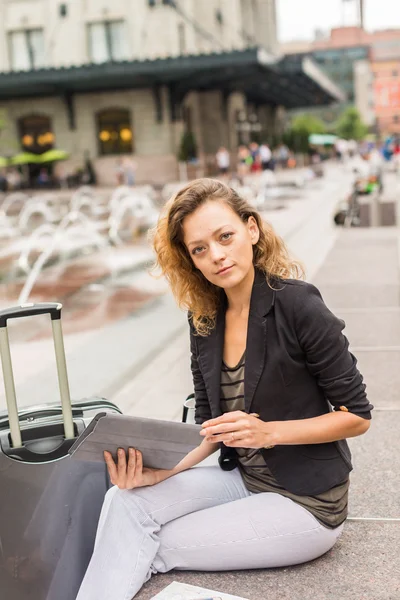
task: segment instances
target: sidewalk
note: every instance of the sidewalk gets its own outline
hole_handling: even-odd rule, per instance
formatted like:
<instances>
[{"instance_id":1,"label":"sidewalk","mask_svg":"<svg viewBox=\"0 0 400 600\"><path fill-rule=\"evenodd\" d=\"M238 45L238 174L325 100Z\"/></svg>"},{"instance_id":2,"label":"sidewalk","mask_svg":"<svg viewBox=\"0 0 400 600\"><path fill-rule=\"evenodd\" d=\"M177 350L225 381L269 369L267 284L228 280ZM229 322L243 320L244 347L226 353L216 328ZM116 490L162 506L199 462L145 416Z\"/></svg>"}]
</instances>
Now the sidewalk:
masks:
<instances>
[{"instance_id":1,"label":"sidewalk","mask_svg":"<svg viewBox=\"0 0 400 600\"><path fill-rule=\"evenodd\" d=\"M181 581L239 595L252 600L400 600L400 507L400 445L397 420L400 415L400 275L399 230L394 228L342 230L328 255L312 281L320 288L328 306L346 322L346 332L365 379L370 400L375 407L371 429L365 436L349 440L355 469L351 476L350 516L343 535L332 551L319 559L307 564L289 568L256 571L216 573L176 572L154 577L137 596L137 600L147 600L174 580ZM187 331L162 352L131 384L132 400L141 390L142 400L134 405L135 411L153 416L162 416L164 402L155 404L146 394L146 384L157 372L157 385L166 401L169 396L182 398L191 388L188 366ZM173 417L180 418L179 404Z\"/></svg>"},{"instance_id":2,"label":"sidewalk","mask_svg":"<svg viewBox=\"0 0 400 600\"><path fill-rule=\"evenodd\" d=\"M397 434L400 405L400 274L398 247L399 230L388 228L376 230L342 230L332 227L332 212L336 203L349 188L350 176L332 166L324 179L313 182L283 209L264 215L284 238L293 252L306 263L308 278L320 288L329 307L347 322L346 331L367 383L370 400L375 406L372 426L367 435L350 441L356 467L352 477L350 518L342 538L333 551L313 563L288 569L233 573L175 573L154 577L138 596L138 600L148 600L174 579L240 595L251 600L400 600L399 574L400 520L399 498L400 494L400 448ZM137 290L155 297L136 311L130 307L129 315L113 321L107 307L98 306L92 309L104 322L102 327L77 332L71 331L65 321L65 343L72 398L98 394L115 401L125 413L180 421L183 399L193 390L189 362L188 328L185 314L177 309L171 295L165 292L165 283L152 280L142 271L127 274L123 281ZM18 339L11 327L10 334L19 406L51 402L56 398L57 382L53 350L50 339L36 339L28 344ZM0 383L0 408L4 408L4 397Z\"/></svg>"}]
</instances>

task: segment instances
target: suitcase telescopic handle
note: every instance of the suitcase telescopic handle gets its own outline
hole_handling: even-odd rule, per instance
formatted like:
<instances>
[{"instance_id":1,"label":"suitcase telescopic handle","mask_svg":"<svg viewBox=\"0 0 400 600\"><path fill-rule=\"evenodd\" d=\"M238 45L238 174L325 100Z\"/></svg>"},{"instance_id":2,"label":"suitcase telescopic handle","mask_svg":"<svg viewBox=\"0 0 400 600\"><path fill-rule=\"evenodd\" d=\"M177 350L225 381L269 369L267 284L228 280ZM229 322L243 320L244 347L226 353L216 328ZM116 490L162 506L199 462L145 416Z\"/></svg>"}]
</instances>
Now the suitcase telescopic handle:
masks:
<instances>
[{"instance_id":1,"label":"suitcase telescopic handle","mask_svg":"<svg viewBox=\"0 0 400 600\"><path fill-rule=\"evenodd\" d=\"M0 353L3 370L4 382L10 427L11 443L14 448L23 447L19 421L14 379L7 326L8 319L45 314L50 314L51 318L60 392L65 434L65 439L74 439L74 428L66 363L61 322L61 315L62 303L38 303L36 304L26 304L0 311Z\"/></svg>"},{"instance_id":2,"label":"suitcase telescopic handle","mask_svg":"<svg viewBox=\"0 0 400 600\"><path fill-rule=\"evenodd\" d=\"M49 302L50 303L29 303L7 309L0 311L0 328L7 326L7 322L9 319L13 319L44 314L50 314L52 320L59 320L61 317L61 312L62 304Z\"/></svg>"}]
</instances>

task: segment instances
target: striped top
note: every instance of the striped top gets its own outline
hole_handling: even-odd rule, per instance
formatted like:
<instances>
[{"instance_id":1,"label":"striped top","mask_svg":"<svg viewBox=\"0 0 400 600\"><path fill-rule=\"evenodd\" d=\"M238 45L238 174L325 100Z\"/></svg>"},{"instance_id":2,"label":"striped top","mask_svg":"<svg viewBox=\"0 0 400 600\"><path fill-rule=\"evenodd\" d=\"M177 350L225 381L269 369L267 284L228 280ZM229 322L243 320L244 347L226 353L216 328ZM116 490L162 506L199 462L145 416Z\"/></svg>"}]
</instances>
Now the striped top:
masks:
<instances>
[{"instance_id":1,"label":"striped top","mask_svg":"<svg viewBox=\"0 0 400 600\"><path fill-rule=\"evenodd\" d=\"M267 466L265 461L259 449L245 448L236 448L239 460L239 466L243 480L248 490L254 493L269 492L278 493L292 500L306 509L321 523L328 528L336 528L347 518L349 479L322 494L314 496L299 496L288 491L278 483ZM245 404L244 399L245 352L236 367L228 367L223 361L221 372L221 409L223 413L239 410L244 411Z\"/></svg>"}]
</instances>

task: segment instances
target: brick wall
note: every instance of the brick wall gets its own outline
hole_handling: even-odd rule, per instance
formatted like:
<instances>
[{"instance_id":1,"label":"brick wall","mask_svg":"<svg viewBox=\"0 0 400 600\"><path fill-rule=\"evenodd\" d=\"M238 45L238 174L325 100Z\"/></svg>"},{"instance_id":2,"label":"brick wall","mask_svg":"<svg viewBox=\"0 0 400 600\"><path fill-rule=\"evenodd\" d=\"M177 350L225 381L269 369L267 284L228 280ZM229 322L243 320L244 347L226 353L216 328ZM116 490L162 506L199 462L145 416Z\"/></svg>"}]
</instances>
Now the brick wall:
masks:
<instances>
[{"instance_id":1,"label":"brick wall","mask_svg":"<svg viewBox=\"0 0 400 600\"><path fill-rule=\"evenodd\" d=\"M373 86L374 90L374 109L377 120L378 129L382 133L400 133L400 60L395 61L383 61L375 62L371 65L374 76Z\"/></svg>"}]
</instances>

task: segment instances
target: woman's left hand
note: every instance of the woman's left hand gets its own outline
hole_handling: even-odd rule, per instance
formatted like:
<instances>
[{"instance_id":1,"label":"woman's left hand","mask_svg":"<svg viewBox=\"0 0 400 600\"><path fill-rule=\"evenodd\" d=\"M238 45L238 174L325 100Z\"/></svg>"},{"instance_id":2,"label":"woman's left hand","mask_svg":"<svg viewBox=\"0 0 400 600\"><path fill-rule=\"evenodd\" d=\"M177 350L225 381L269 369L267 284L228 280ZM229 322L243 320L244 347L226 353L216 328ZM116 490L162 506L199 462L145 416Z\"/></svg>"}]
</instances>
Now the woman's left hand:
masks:
<instances>
[{"instance_id":1,"label":"woman's left hand","mask_svg":"<svg viewBox=\"0 0 400 600\"><path fill-rule=\"evenodd\" d=\"M231 447L250 448L269 448L275 445L275 437L270 424L261 420L255 416L241 411L232 411L225 414L217 418L206 421L202 424L203 430L199 433L211 443L223 443L227 446Z\"/></svg>"}]
</instances>

